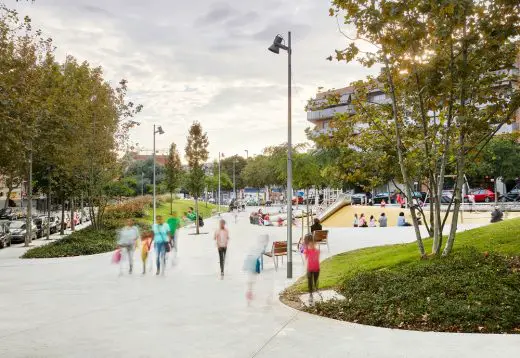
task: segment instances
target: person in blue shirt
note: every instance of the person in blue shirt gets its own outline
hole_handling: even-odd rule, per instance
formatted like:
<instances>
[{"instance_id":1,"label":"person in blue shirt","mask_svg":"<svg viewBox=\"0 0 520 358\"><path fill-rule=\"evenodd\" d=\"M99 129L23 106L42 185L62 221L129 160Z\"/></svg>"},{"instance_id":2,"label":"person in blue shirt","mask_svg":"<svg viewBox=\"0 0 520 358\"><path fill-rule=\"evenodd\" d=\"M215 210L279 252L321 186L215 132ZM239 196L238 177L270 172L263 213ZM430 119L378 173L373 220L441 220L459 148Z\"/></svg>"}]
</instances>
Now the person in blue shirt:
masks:
<instances>
[{"instance_id":1,"label":"person in blue shirt","mask_svg":"<svg viewBox=\"0 0 520 358\"><path fill-rule=\"evenodd\" d=\"M400 212L397 221L397 226L403 227L406 226L411 226L411 224L407 222L406 223L405 216L404 212Z\"/></svg>"},{"instance_id":2,"label":"person in blue shirt","mask_svg":"<svg viewBox=\"0 0 520 358\"><path fill-rule=\"evenodd\" d=\"M156 262L157 268L157 276L161 271L161 262L162 264L162 273L164 274L165 267L166 263L166 258L167 244L168 246L171 239L170 226L165 223L162 216L158 215L156 218L156 224L153 225L153 239L157 256Z\"/></svg>"}]
</instances>

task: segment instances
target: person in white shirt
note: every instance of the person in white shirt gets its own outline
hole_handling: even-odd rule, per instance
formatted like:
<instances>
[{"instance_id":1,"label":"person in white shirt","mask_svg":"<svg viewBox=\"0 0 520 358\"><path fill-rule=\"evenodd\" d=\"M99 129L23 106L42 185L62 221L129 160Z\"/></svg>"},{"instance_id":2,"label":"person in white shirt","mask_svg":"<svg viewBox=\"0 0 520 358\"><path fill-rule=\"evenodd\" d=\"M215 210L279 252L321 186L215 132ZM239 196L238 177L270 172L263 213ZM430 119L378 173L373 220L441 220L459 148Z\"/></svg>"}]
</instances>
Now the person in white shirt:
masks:
<instances>
[{"instance_id":1,"label":"person in white shirt","mask_svg":"<svg viewBox=\"0 0 520 358\"><path fill-rule=\"evenodd\" d=\"M129 265L129 272L131 275L133 268L133 257L136 245L136 242L140 239L139 229L134 224L133 219L128 219L125 226L119 231L118 240L118 247L127 254Z\"/></svg>"}]
</instances>

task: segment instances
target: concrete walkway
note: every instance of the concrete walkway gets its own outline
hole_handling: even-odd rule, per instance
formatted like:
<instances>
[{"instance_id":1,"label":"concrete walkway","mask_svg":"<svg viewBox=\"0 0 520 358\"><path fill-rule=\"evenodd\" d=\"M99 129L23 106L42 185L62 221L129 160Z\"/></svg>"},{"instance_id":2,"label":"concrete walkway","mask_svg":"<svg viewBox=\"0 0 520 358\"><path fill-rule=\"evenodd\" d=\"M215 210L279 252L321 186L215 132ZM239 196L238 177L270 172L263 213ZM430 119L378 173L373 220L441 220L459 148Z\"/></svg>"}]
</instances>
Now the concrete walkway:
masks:
<instances>
[{"instance_id":1,"label":"concrete walkway","mask_svg":"<svg viewBox=\"0 0 520 358\"><path fill-rule=\"evenodd\" d=\"M286 279L285 264L276 273L271 260L265 260L265 269L255 286L255 301L248 307L245 296L247 278L242 270L245 255L259 233L268 233L272 240L284 240L285 228L270 227L266 228L250 225L246 213L241 213L237 225L230 214L223 215L230 223L231 239L228 254L225 280L219 280L218 257L211 235L192 236L184 229L180 236L178 265L168 269L165 276L141 275L139 264L134 275L118 277L119 267L110 264L111 254L50 260L21 260L0 251L0 357L282 357L516 357L520 356L520 336L429 333L384 329L340 322L295 311L279 302L278 293L292 283ZM407 228L378 228L356 229L333 229L330 240L331 254L367 246L413 241L413 232ZM295 278L304 273L301 259L294 255ZM217 221L208 218L203 231L213 232ZM296 238L300 229L294 229Z\"/></svg>"}]
</instances>

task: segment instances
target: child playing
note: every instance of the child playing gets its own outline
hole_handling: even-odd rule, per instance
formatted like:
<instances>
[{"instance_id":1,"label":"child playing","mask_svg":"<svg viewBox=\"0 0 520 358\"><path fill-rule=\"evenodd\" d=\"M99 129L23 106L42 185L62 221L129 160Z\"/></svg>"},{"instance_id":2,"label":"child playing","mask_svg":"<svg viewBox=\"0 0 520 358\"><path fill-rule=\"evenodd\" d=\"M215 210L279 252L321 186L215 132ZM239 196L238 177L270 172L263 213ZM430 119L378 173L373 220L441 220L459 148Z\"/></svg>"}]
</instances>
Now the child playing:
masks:
<instances>
[{"instance_id":1,"label":"child playing","mask_svg":"<svg viewBox=\"0 0 520 358\"><path fill-rule=\"evenodd\" d=\"M141 256L143 267L143 274L147 273L146 272L146 267L148 255L151 247L152 239L153 236L151 232L147 232L142 235L141 240Z\"/></svg>"},{"instance_id":2,"label":"child playing","mask_svg":"<svg viewBox=\"0 0 520 358\"><path fill-rule=\"evenodd\" d=\"M376 227L376 221L373 215L370 216L369 227Z\"/></svg>"},{"instance_id":3,"label":"child playing","mask_svg":"<svg viewBox=\"0 0 520 358\"><path fill-rule=\"evenodd\" d=\"M313 301L313 292L318 289L318 280L320 269L319 256L319 252L316 248L314 240L312 234L307 234L304 239L305 245L304 255L306 259L307 263L307 271L308 287L310 295L309 302L312 303Z\"/></svg>"}]
</instances>

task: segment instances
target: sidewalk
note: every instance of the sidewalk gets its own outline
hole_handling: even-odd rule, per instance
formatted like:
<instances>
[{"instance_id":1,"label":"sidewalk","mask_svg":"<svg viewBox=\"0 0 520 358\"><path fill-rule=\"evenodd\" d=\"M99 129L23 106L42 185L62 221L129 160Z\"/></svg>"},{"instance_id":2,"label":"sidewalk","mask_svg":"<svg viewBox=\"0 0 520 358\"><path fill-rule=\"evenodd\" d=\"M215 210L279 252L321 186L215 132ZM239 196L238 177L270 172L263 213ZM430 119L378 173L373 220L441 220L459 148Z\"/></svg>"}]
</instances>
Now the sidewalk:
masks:
<instances>
[{"instance_id":1,"label":"sidewalk","mask_svg":"<svg viewBox=\"0 0 520 358\"><path fill-rule=\"evenodd\" d=\"M216 219L206 219L204 230L208 235L188 235L194 229L183 229L180 234L178 266L168 269L165 276L141 275L139 260L134 275L118 277L119 267L110 264L111 254L48 260L0 260L2 275L0 282L0 357L168 357L350 357L516 357L520 355L520 336L429 333L393 330L364 326L331 320L296 311L278 301L278 293L294 281L286 279L286 263L276 273L272 261L267 258L255 289L255 301L248 307L245 297L247 279L242 269L246 253L259 233L269 233L271 240L285 240L286 228L253 226L249 224L248 213L241 213L237 225L231 213L222 215L229 223L231 237L224 280L219 279L218 256L211 234L216 226ZM360 247L414 241L413 231L406 228L388 228L358 229L332 229L330 239L331 254ZM297 253L293 257L295 278L305 273L300 258ZM295 239L301 229L297 227L294 231Z\"/></svg>"}]
</instances>

